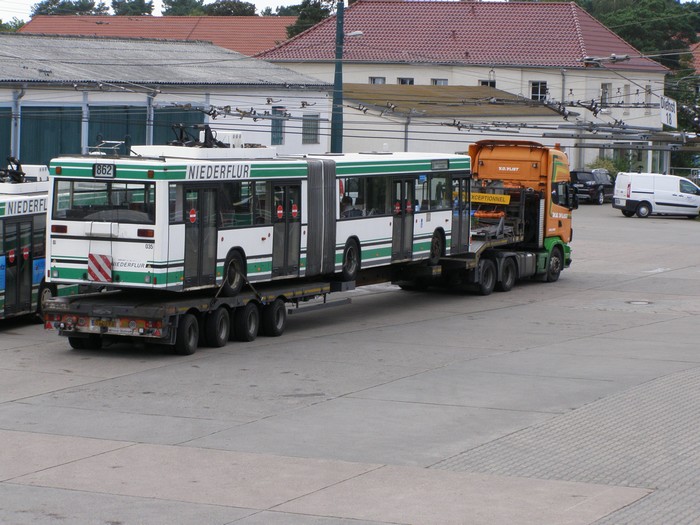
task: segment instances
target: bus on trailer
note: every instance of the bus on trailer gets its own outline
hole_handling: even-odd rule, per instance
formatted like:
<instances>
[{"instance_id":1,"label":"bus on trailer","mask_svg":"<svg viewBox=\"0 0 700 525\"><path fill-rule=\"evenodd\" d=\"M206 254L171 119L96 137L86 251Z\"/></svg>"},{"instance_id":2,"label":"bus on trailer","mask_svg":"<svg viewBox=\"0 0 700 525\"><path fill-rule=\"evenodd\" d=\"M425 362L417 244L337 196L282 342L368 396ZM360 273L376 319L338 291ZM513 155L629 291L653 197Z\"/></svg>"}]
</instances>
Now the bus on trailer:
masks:
<instances>
[{"instance_id":1,"label":"bus on trailer","mask_svg":"<svg viewBox=\"0 0 700 525\"><path fill-rule=\"evenodd\" d=\"M23 166L13 158L8 158L9 164L7 168L0 169L0 319L38 312L42 296L51 295L51 288L44 283L47 197L49 187L47 166Z\"/></svg>"},{"instance_id":2,"label":"bus on trailer","mask_svg":"<svg viewBox=\"0 0 700 525\"><path fill-rule=\"evenodd\" d=\"M471 163L468 156L424 153L361 153L275 157L264 148L200 148L173 146L133 146L130 157L67 156L54 159L49 167L52 173L48 278L53 283L88 285L106 289L144 289L182 292L218 286L224 296L235 296L244 284L335 275L347 281L355 280L358 270L428 259L435 265L443 255L467 250L467 215L453 216L453 185L468 187Z\"/></svg>"}]
</instances>

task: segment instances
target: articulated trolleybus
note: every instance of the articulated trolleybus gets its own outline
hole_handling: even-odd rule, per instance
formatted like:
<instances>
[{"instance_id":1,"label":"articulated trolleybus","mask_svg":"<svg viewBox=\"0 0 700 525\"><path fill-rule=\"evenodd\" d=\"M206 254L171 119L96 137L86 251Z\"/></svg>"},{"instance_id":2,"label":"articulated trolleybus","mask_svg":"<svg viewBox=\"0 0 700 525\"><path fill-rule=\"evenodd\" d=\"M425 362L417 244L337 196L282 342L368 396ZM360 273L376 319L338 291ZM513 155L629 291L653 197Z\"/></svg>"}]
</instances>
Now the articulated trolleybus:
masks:
<instances>
[{"instance_id":1,"label":"articulated trolleybus","mask_svg":"<svg viewBox=\"0 0 700 525\"><path fill-rule=\"evenodd\" d=\"M469 153L480 162L472 174L470 155L414 153L360 153L275 157L265 148L213 148L170 146L137 146L130 157L68 156L52 160L47 277L51 283L79 285L114 292L55 299L48 302L46 328L57 328L75 348L100 347L104 338L124 337L172 346L177 353L191 354L202 340L209 346L222 346L231 338L249 341L259 334L280 335L284 330L288 305L353 287L356 280L393 281L405 288L441 285L464 287L485 295L496 289L507 291L517 279L539 275L552 282L570 262L571 200L566 159L561 152L532 143L486 144Z\"/></svg>"},{"instance_id":2,"label":"articulated trolleybus","mask_svg":"<svg viewBox=\"0 0 700 525\"><path fill-rule=\"evenodd\" d=\"M44 279L47 198L49 186L47 166L23 166L13 158L8 158L9 166L0 170L0 319L38 312L42 296L51 295L51 288L45 284Z\"/></svg>"}]
</instances>

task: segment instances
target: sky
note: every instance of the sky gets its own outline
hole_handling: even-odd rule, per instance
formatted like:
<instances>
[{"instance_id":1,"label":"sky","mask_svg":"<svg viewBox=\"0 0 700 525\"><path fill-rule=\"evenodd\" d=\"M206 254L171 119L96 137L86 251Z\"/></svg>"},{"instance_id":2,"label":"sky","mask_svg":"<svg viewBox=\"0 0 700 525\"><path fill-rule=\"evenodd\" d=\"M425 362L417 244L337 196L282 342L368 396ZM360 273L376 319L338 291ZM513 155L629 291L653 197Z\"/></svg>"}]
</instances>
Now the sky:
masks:
<instances>
[{"instance_id":1,"label":"sky","mask_svg":"<svg viewBox=\"0 0 700 525\"><path fill-rule=\"evenodd\" d=\"M15 18L26 21L30 19L31 7L41 0L0 0L0 19L4 22L8 22ZM258 13L267 7L270 7L274 10L278 6L292 5L300 3L300 0L244 0L256 5ZM161 0L154 0L154 15L160 15ZM109 6L112 0L103 0L105 4ZM210 3L210 0L205 0L205 4Z\"/></svg>"}]
</instances>

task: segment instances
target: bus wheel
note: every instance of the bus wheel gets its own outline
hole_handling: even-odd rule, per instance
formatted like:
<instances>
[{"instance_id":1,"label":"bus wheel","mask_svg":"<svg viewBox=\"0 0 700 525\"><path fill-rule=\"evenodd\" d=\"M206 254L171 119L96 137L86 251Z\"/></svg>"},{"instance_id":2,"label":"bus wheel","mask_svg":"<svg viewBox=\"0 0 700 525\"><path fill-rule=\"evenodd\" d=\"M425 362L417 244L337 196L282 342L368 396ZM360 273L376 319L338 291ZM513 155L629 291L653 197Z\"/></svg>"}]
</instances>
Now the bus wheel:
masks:
<instances>
[{"instance_id":1,"label":"bus wheel","mask_svg":"<svg viewBox=\"0 0 700 525\"><path fill-rule=\"evenodd\" d=\"M431 240L430 253L428 262L429 266L438 266L440 259L444 254L444 245L445 245L442 234L438 231L435 231Z\"/></svg>"},{"instance_id":2,"label":"bus wheel","mask_svg":"<svg viewBox=\"0 0 700 525\"><path fill-rule=\"evenodd\" d=\"M174 348L175 353L179 355L190 355L194 354L197 348L199 339L199 327L197 319L193 314L186 314L181 317L177 330L176 341Z\"/></svg>"},{"instance_id":3,"label":"bus wheel","mask_svg":"<svg viewBox=\"0 0 700 525\"><path fill-rule=\"evenodd\" d=\"M260 319L260 315L258 307L255 303L251 301L246 304L245 306L237 308L234 315L234 328L237 340L240 341L247 342L255 340L258 334Z\"/></svg>"},{"instance_id":4,"label":"bus wheel","mask_svg":"<svg viewBox=\"0 0 700 525\"><path fill-rule=\"evenodd\" d=\"M227 258L224 267L224 282L222 286L222 291L224 296L232 297L238 294L242 288L246 278L246 265L243 255L237 251L232 251Z\"/></svg>"},{"instance_id":5,"label":"bus wheel","mask_svg":"<svg viewBox=\"0 0 700 525\"><path fill-rule=\"evenodd\" d=\"M636 210L636 215L640 218L644 218L648 217L651 213L651 206L647 202L643 202L638 205L638 206Z\"/></svg>"},{"instance_id":6,"label":"bus wheel","mask_svg":"<svg viewBox=\"0 0 700 525\"><path fill-rule=\"evenodd\" d=\"M271 303L265 306L262 311L262 331L265 336L277 337L282 335L286 328L287 314L286 306L283 300L278 298Z\"/></svg>"},{"instance_id":7,"label":"bus wheel","mask_svg":"<svg viewBox=\"0 0 700 525\"><path fill-rule=\"evenodd\" d=\"M503 260L502 269L502 279L496 283L495 289L502 292L507 292L511 290L516 282L517 274L517 268L513 258L509 257Z\"/></svg>"},{"instance_id":8,"label":"bus wheel","mask_svg":"<svg viewBox=\"0 0 700 525\"><path fill-rule=\"evenodd\" d=\"M207 315L205 326L206 342L208 346L217 348L222 347L228 342L230 329L230 319L228 311L225 307L221 306Z\"/></svg>"},{"instance_id":9,"label":"bus wheel","mask_svg":"<svg viewBox=\"0 0 700 525\"><path fill-rule=\"evenodd\" d=\"M562 251L560 247L556 246L552 250L549 258L545 280L548 282L554 282L558 280L561 272L564 266L564 262L563 255Z\"/></svg>"},{"instance_id":10,"label":"bus wheel","mask_svg":"<svg viewBox=\"0 0 700 525\"><path fill-rule=\"evenodd\" d=\"M352 281L356 279L360 266L360 252L357 240L349 239L346 244L343 253L342 278L343 281Z\"/></svg>"},{"instance_id":11,"label":"bus wheel","mask_svg":"<svg viewBox=\"0 0 700 525\"><path fill-rule=\"evenodd\" d=\"M497 277L495 263L489 259L482 258L478 265L479 273L479 279L477 288L478 294L485 296L491 294L494 289Z\"/></svg>"}]
</instances>

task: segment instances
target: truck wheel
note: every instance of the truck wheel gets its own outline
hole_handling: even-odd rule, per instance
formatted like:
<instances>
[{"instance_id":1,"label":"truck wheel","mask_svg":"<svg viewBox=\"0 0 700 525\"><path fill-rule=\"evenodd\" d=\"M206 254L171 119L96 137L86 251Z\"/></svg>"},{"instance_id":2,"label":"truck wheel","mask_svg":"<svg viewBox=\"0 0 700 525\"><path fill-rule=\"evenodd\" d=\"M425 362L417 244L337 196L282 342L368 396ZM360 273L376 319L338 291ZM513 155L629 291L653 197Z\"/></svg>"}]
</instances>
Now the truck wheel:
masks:
<instances>
[{"instance_id":1,"label":"truck wheel","mask_svg":"<svg viewBox=\"0 0 700 525\"><path fill-rule=\"evenodd\" d=\"M483 258L479 263L479 280L477 288L478 293L483 296L490 295L494 289L497 277L495 264L492 260Z\"/></svg>"},{"instance_id":2,"label":"truck wheel","mask_svg":"<svg viewBox=\"0 0 700 525\"><path fill-rule=\"evenodd\" d=\"M651 206L647 202L643 202L638 205L636 212L637 217L641 218L645 218L649 216L651 213Z\"/></svg>"},{"instance_id":3,"label":"truck wheel","mask_svg":"<svg viewBox=\"0 0 700 525\"><path fill-rule=\"evenodd\" d=\"M554 282L558 280L561 272L564 266L564 262L562 250L557 246L552 249L549 259L545 278L546 282Z\"/></svg>"},{"instance_id":4,"label":"truck wheel","mask_svg":"<svg viewBox=\"0 0 700 525\"><path fill-rule=\"evenodd\" d=\"M287 318L287 311L286 306L283 300L278 298L271 303L262 308L262 331L264 335L272 337L277 337L282 335L285 331Z\"/></svg>"},{"instance_id":5,"label":"truck wheel","mask_svg":"<svg viewBox=\"0 0 700 525\"><path fill-rule=\"evenodd\" d=\"M514 261L510 256L509 258L504 259L502 267L502 279L496 283L495 289L502 292L507 292L511 290L516 282L517 274L517 268Z\"/></svg>"},{"instance_id":6,"label":"truck wheel","mask_svg":"<svg viewBox=\"0 0 700 525\"><path fill-rule=\"evenodd\" d=\"M186 314L181 317L177 330L176 341L174 348L175 353L179 355L190 355L194 354L197 348L199 339L199 327L197 319L193 314Z\"/></svg>"},{"instance_id":7,"label":"truck wheel","mask_svg":"<svg viewBox=\"0 0 700 525\"><path fill-rule=\"evenodd\" d=\"M595 198L595 203L598 205L603 205L604 203L604 195L603 190L599 190Z\"/></svg>"},{"instance_id":8,"label":"truck wheel","mask_svg":"<svg viewBox=\"0 0 700 525\"><path fill-rule=\"evenodd\" d=\"M353 281L356 279L360 266L360 250L357 241L353 239L349 239L346 243L343 253L343 260L341 277L343 281Z\"/></svg>"},{"instance_id":9,"label":"truck wheel","mask_svg":"<svg viewBox=\"0 0 700 525\"><path fill-rule=\"evenodd\" d=\"M444 254L444 247L445 245L442 234L438 231L435 231L431 240L430 253L428 263L429 266L438 266L440 259Z\"/></svg>"},{"instance_id":10,"label":"truck wheel","mask_svg":"<svg viewBox=\"0 0 700 525\"><path fill-rule=\"evenodd\" d=\"M83 338L77 337L70 337L69 335L68 340L69 344L71 348L79 350L85 348L85 341L87 341Z\"/></svg>"},{"instance_id":11,"label":"truck wheel","mask_svg":"<svg viewBox=\"0 0 700 525\"><path fill-rule=\"evenodd\" d=\"M236 296L242 288L246 279L246 264L243 255L238 251L232 251L227 258L224 267L224 282L222 286L222 292L224 296L231 297Z\"/></svg>"},{"instance_id":12,"label":"truck wheel","mask_svg":"<svg viewBox=\"0 0 700 525\"><path fill-rule=\"evenodd\" d=\"M623 216L629 218L635 215L635 212L626 210L622 210L622 212Z\"/></svg>"},{"instance_id":13,"label":"truck wheel","mask_svg":"<svg viewBox=\"0 0 700 525\"><path fill-rule=\"evenodd\" d=\"M237 340L240 341L247 342L255 340L258 334L259 329L260 315L258 307L255 303L251 301L246 304L245 306L237 308L234 315L234 328Z\"/></svg>"},{"instance_id":14,"label":"truck wheel","mask_svg":"<svg viewBox=\"0 0 700 525\"><path fill-rule=\"evenodd\" d=\"M228 311L225 307L221 306L214 311L209 313L206 319L205 328L206 342L207 346L217 348L222 347L229 341L230 319Z\"/></svg>"},{"instance_id":15,"label":"truck wheel","mask_svg":"<svg viewBox=\"0 0 700 525\"><path fill-rule=\"evenodd\" d=\"M102 348L102 339L99 335L95 334L91 334L86 337L68 337L69 344L71 348L81 350L81 349L90 350L98 350Z\"/></svg>"}]
</instances>

